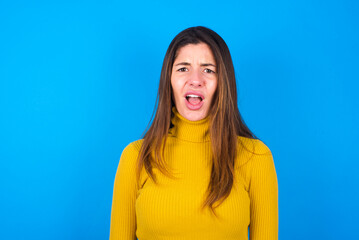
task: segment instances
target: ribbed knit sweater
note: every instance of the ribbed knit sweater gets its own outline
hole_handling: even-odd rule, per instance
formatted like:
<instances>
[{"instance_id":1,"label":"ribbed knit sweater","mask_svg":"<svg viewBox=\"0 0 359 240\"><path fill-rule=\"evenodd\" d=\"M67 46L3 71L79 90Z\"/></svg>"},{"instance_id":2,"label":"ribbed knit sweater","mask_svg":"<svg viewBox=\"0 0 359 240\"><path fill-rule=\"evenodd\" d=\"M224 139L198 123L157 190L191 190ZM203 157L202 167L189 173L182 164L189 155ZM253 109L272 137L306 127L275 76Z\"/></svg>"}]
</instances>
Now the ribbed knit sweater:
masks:
<instances>
[{"instance_id":1,"label":"ribbed knit sweater","mask_svg":"<svg viewBox=\"0 0 359 240\"><path fill-rule=\"evenodd\" d=\"M171 121L173 125L169 132L164 154L166 163L176 180L163 175L158 169L153 168L158 184L153 182L143 168L138 185L136 181L136 163L142 140L131 143L123 150L115 177L112 206L110 240L174 240L243 240L248 239L248 226L250 240L273 240L278 239L278 192L276 172L271 152L265 144L257 139L239 137L238 154L235 164L235 170L234 183L230 195L219 207L215 208L218 218L207 208L201 212L201 206L205 198L211 171L211 145L209 133L209 118L197 121L190 121L184 118L174 109L174 116Z\"/></svg>"}]
</instances>

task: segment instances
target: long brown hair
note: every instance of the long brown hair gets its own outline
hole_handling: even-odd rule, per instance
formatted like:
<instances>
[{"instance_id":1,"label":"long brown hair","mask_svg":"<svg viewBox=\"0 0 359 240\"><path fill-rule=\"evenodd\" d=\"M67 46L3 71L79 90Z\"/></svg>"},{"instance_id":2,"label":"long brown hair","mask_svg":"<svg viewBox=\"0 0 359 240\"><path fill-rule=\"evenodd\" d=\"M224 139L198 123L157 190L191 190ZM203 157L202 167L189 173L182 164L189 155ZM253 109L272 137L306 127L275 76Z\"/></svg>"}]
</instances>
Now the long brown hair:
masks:
<instances>
[{"instance_id":1,"label":"long brown hair","mask_svg":"<svg viewBox=\"0 0 359 240\"><path fill-rule=\"evenodd\" d=\"M229 195L233 186L235 159L237 155L238 136L242 136L250 138L256 138L243 121L238 109L237 102L237 94L235 74L230 52L224 40L216 33L212 30L201 26L188 28L181 32L173 39L168 48L163 63L157 97L157 110L151 125L145 133L138 160L137 176L139 179L143 166L150 177L156 182L152 169L154 167L158 168L163 174L173 178L166 166L164 158L164 148L166 144L167 135L171 125L172 108L175 104L172 96L171 77L172 69L178 50L185 45L192 44L204 43L208 45L212 51L217 65L218 83L217 88L212 105L209 111L211 147L213 156L210 180L207 190L207 196L201 208L208 206L215 215L214 208L218 207ZM220 201L215 207L213 203Z\"/></svg>"}]
</instances>

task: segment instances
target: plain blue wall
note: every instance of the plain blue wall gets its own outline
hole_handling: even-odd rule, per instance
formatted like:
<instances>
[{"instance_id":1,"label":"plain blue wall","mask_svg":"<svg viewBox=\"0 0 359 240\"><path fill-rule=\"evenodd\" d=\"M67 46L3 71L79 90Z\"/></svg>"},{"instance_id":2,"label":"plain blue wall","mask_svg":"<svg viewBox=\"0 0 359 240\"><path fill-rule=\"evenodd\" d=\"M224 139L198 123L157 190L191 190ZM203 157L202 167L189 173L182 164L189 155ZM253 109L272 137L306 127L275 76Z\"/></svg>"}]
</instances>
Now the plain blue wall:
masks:
<instances>
[{"instance_id":1,"label":"plain blue wall","mask_svg":"<svg viewBox=\"0 0 359 240\"><path fill-rule=\"evenodd\" d=\"M0 1L0 239L108 239L113 181L121 152L128 143L140 138L149 120L154 106L161 66L165 52L172 38L180 31L191 26L204 25L218 32L226 41L231 51L237 74L240 110L246 122L256 135L268 145L274 156L279 184L280 239L359 239L358 224L359 208L358 145L359 127L358 80L359 54L358 1L335 0L269 1L162 1L131 2L111 1Z\"/></svg>"}]
</instances>

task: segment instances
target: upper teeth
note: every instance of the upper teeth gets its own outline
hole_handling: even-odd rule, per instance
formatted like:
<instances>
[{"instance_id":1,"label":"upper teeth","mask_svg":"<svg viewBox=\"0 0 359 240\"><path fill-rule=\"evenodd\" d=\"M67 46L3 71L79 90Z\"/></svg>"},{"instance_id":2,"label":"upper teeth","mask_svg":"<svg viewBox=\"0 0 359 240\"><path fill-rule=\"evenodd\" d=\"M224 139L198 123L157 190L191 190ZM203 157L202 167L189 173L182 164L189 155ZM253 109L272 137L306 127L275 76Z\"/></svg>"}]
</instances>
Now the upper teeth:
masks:
<instances>
[{"instance_id":1,"label":"upper teeth","mask_svg":"<svg viewBox=\"0 0 359 240\"><path fill-rule=\"evenodd\" d=\"M188 95L186 96L188 97L199 97L201 96L190 94Z\"/></svg>"}]
</instances>

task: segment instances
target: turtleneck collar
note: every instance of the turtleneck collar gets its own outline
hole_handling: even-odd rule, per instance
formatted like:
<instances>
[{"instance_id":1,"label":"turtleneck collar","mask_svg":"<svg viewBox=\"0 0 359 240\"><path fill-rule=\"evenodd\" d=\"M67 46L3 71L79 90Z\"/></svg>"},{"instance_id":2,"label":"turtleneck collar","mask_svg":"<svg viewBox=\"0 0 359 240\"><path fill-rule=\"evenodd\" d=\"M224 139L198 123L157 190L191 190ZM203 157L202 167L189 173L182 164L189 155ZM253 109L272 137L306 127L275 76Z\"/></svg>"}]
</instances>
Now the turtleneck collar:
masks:
<instances>
[{"instance_id":1,"label":"turtleneck collar","mask_svg":"<svg viewBox=\"0 0 359 240\"><path fill-rule=\"evenodd\" d=\"M196 121L192 121L188 120L179 114L179 113L175 107L172 108L173 116L171 120L173 126L169 131L170 136L176 137L176 138L187 141L192 142L203 142L210 141L209 130L209 118L208 116L205 118L201 120Z\"/></svg>"}]
</instances>

